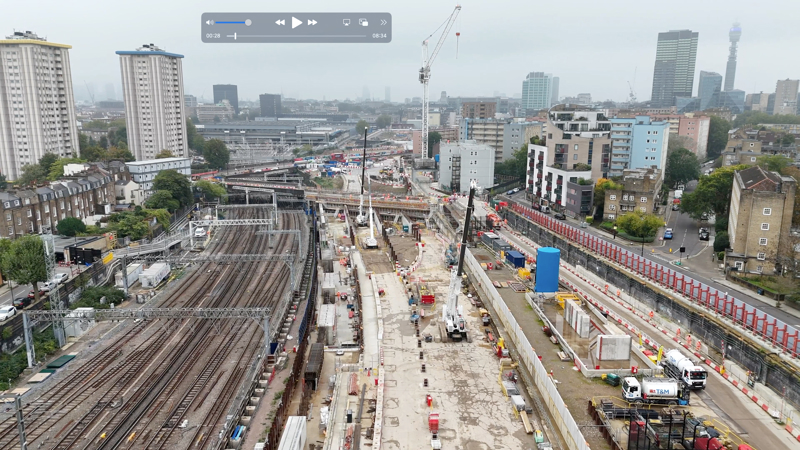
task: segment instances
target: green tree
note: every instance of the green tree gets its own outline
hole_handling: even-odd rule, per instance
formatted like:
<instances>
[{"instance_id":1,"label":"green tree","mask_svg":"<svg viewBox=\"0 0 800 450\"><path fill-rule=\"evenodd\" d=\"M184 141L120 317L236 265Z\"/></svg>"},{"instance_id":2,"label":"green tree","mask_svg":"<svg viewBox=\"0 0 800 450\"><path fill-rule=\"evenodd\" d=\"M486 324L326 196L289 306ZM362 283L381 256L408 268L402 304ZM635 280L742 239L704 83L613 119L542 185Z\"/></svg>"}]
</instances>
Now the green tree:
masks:
<instances>
[{"instance_id":1,"label":"green tree","mask_svg":"<svg viewBox=\"0 0 800 450\"><path fill-rule=\"evenodd\" d=\"M794 144L795 142L795 137L793 134L787 133L782 137L781 141L781 145L784 146L790 146Z\"/></svg>"},{"instance_id":2,"label":"green tree","mask_svg":"<svg viewBox=\"0 0 800 450\"><path fill-rule=\"evenodd\" d=\"M114 130L110 130L108 136L108 140L109 146L118 147L127 149L127 130L124 122Z\"/></svg>"},{"instance_id":3,"label":"green tree","mask_svg":"<svg viewBox=\"0 0 800 450\"><path fill-rule=\"evenodd\" d=\"M81 158L87 161L92 162L102 161L107 159L107 154L106 150L99 146L91 146L81 151Z\"/></svg>"},{"instance_id":4,"label":"green tree","mask_svg":"<svg viewBox=\"0 0 800 450\"><path fill-rule=\"evenodd\" d=\"M708 144L707 147L707 153L709 158L715 158L720 155L720 154L727 144L728 138L728 132L732 126L728 121L716 116L711 116L710 119Z\"/></svg>"},{"instance_id":5,"label":"green tree","mask_svg":"<svg viewBox=\"0 0 800 450\"><path fill-rule=\"evenodd\" d=\"M148 209L166 209L172 213L180 207L180 202L173 197L171 191L160 190L155 192L146 200L145 205Z\"/></svg>"},{"instance_id":6,"label":"green tree","mask_svg":"<svg viewBox=\"0 0 800 450\"><path fill-rule=\"evenodd\" d=\"M510 176L515 178L524 179L527 163L528 144L523 144L519 149L514 152L512 158L511 158L496 165L495 172L498 175Z\"/></svg>"},{"instance_id":7,"label":"green tree","mask_svg":"<svg viewBox=\"0 0 800 450\"><path fill-rule=\"evenodd\" d=\"M358 121L355 127L356 131L359 136L363 136L365 131L365 130L369 128L369 123L364 120L363 119Z\"/></svg>"},{"instance_id":8,"label":"green tree","mask_svg":"<svg viewBox=\"0 0 800 450\"><path fill-rule=\"evenodd\" d=\"M227 195L227 191L224 186L218 183L214 183L207 180L200 180L194 183L195 187L202 192L203 196L207 200L218 198L223 198Z\"/></svg>"},{"instance_id":9,"label":"green tree","mask_svg":"<svg viewBox=\"0 0 800 450\"><path fill-rule=\"evenodd\" d=\"M89 140L88 136L82 133L79 133L79 151L82 153L85 149L89 147Z\"/></svg>"},{"instance_id":10,"label":"green tree","mask_svg":"<svg viewBox=\"0 0 800 450\"><path fill-rule=\"evenodd\" d=\"M22 170L23 174L18 181L19 186L27 186L36 185L43 182L47 180L47 174L42 167L38 164L30 164L22 166Z\"/></svg>"},{"instance_id":11,"label":"green tree","mask_svg":"<svg viewBox=\"0 0 800 450\"><path fill-rule=\"evenodd\" d=\"M81 220L74 217L68 217L59 221L57 225L57 230L59 234L67 236L72 237L79 233L84 233L86 230L86 226Z\"/></svg>"},{"instance_id":12,"label":"green tree","mask_svg":"<svg viewBox=\"0 0 800 450\"><path fill-rule=\"evenodd\" d=\"M156 159L171 158L176 156L169 150L165 149L164 149L156 155L155 158Z\"/></svg>"},{"instance_id":13,"label":"green tree","mask_svg":"<svg viewBox=\"0 0 800 450\"><path fill-rule=\"evenodd\" d=\"M669 135L668 148L668 154L682 148L688 148L691 144L691 140L686 136L681 136L673 133Z\"/></svg>"},{"instance_id":14,"label":"green tree","mask_svg":"<svg viewBox=\"0 0 800 450\"><path fill-rule=\"evenodd\" d=\"M375 124L377 128L385 128L391 125L392 121L392 120L391 116L387 115L381 115L376 119Z\"/></svg>"},{"instance_id":15,"label":"green tree","mask_svg":"<svg viewBox=\"0 0 800 450\"><path fill-rule=\"evenodd\" d=\"M681 199L680 210L688 214L695 220L699 220L703 214L713 214L719 219L727 217L730 204L734 174L735 171L749 168L745 165L739 165L735 166L728 166L717 169L709 175L700 177L697 186L693 192L685 193Z\"/></svg>"},{"instance_id":16,"label":"green tree","mask_svg":"<svg viewBox=\"0 0 800 450\"><path fill-rule=\"evenodd\" d=\"M757 158L757 164L766 170L770 171L781 172L793 162L790 158L782 155L765 155Z\"/></svg>"},{"instance_id":17,"label":"green tree","mask_svg":"<svg viewBox=\"0 0 800 450\"><path fill-rule=\"evenodd\" d=\"M4 174L0 174L0 190L4 190L7 189L8 185L8 183L5 175Z\"/></svg>"},{"instance_id":18,"label":"green tree","mask_svg":"<svg viewBox=\"0 0 800 450\"><path fill-rule=\"evenodd\" d=\"M605 195L605 190L618 190L623 188L623 186L609 179L603 178L599 178L595 184L593 203L597 215L599 219L604 209Z\"/></svg>"},{"instance_id":19,"label":"green tree","mask_svg":"<svg viewBox=\"0 0 800 450\"><path fill-rule=\"evenodd\" d=\"M687 149L683 148L678 149L668 153L665 174L665 181L667 185L676 188L678 184L685 184L686 182L698 179L701 173L701 167L696 155Z\"/></svg>"},{"instance_id":20,"label":"green tree","mask_svg":"<svg viewBox=\"0 0 800 450\"><path fill-rule=\"evenodd\" d=\"M428 137L428 148L431 149L438 143L441 142L442 138L440 133L435 131L431 132L429 132Z\"/></svg>"},{"instance_id":21,"label":"green tree","mask_svg":"<svg viewBox=\"0 0 800 450\"><path fill-rule=\"evenodd\" d=\"M9 279L21 285L28 284L32 284L35 296L35 301L39 301L38 283L47 281L47 275L43 242L39 236L31 235L27 235L14 240L11 244L9 251L3 255L2 266Z\"/></svg>"},{"instance_id":22,"label":"green tree","mask_svg":"<svg viewBox=\"0 0 800 450\"><path fill-rule=\"evenodd\" d=\"M738 115L732 124L736 129L747 125L753 126L759 124L800 124L800 116L794 115L771 115L761 112L746 111Z\"/></svg>"},{"instance_id":23,"label":"green tree","mask_svg":"<svg viewBox=\"0 0 800 450\"><path fill-rule=\"evenodd\" d=\"M616 225L627 234L634 237L643 238L648 238L654 236L659 228L664 224L661 218L653 214L634 211L636 212L629 212L617 218Z\"/></svg>"},{"instance_id":24,"label":"green tree","mask_svg":"<svg viewBox=\"0 0 800 450\"><path fill-rule=\"evenodd\" d=\"M47 180L51 181L55 181L64 176L64 166L67 164L76 164L85 163L86 161L79 158L58 158L51 166L47 176Z\"/></svg>"},{"instance_id":25,"label":"green tree","mask_svg":"<svg viewBox=\"0 0 800 450\"><path fill-rule=\"evenodd\" d=\"M52 165L55 161L59 159L58 155L54 153L47 152L41 157L39 161L39 165L41 166L45 173L49 173L50 169Z\"/></svg>"},{"instance_id":26,"label":"green tree","mask_svg":"<svg viewBox=\"0 0 800 450\"><path fill-rule=\"evenodd\" d=\"M211 139L205 143L203 151L203 156L211 168L218 169L223 169L228 163L230 159L230 153L225 144L225 143L218 139Z\"/></svg>"},{"instance_id":27,"label":"green tree","mask_svg":"<svg viewBox=\"0 0 800 450\"><path fill-rule=\"evenodd\" d=\"M108 149L109 145L109 141L107 136L101 136L100 141L99 139L98 145L104 149Z\"/></svg>"},{"instance_id":28,"label":"green tree","mask_svg":"<svg viewBox=\"0 0 800 450\"><path fill-rule=\"evenodd\" d=\"M192 203L191 183L187 177L174 170L163 170L153 179L153 190L158 191L167 191L179 202L180 206L185 206Z\"/></svg>"},{"instance_id":29,"label":"green tree","mask_svg":"<svg viewBox=\"0 0 800 450\"><path fill-rule=\"evenodd\" d=\"M127 148L119 147L110 147L106 153L106 160L121 160L125 162L135 161L135 157Z\"/></svg>"},{"instance_id":30,"label":"green tree","mask_svg":"<svg viewBox=\"0 0 800 450\"><path fill-rule=\"evenodd\" d=\"M717 232L714 241L713 248L715 252L719 252L723 251L729 247L730 245L729 239L729 235L725 232Z\"/></svg>"}]
</instances>

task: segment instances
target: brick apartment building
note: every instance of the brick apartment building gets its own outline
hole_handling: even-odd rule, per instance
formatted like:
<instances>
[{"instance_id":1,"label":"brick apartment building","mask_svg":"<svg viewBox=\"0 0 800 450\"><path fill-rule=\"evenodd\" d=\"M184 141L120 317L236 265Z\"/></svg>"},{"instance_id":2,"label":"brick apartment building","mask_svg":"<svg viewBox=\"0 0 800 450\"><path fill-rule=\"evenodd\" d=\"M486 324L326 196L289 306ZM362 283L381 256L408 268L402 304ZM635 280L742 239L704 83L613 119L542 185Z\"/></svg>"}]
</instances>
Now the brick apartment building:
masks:
<instances>
[{"instance_id":1,"label":"brick apartment building","mask_svg":"<svg viewBox=\"0 0 800 450\"><path fill-rule=\"evenodd\" d=\"M615 220L626 213L635 211L643 213L652 213L656 208L663 180L661 171L657 169L630 169L624 171L621 183L623 188L619 190L606 190L603 217L608 220Z\"/></svg>"},{"instance_id":2,"label":"brick apartment building","mask_svg":"<svg viewBox=\"0 0 800 450\"><path fill-rule=\"evenodd\" d=\"M794 254L790 232L796 188L796 181L790 177L782 176L775 172L766 171L757 165L743 170L735 172L729 214L728 231L730 244L725 256L725 266L742 272L771 274L780 271L780 267L793 258Z\"/></svg>"}]
</instances>

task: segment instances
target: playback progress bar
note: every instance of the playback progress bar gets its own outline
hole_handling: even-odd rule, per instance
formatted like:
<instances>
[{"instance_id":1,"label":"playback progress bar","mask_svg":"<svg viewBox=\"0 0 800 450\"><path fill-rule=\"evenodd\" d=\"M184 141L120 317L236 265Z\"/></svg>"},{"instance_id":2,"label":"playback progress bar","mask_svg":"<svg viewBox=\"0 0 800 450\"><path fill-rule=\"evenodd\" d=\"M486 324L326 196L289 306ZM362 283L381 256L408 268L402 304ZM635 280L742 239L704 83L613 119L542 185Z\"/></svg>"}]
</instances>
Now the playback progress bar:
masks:
<instances>
[{"instance_id":1,"label":"playback progress bar","mask_svg":"<svg viewBox=\"0 0 800 450\"><path fill-rule=\"evenodd\" d=\"M201 18L201 40L206 43L391 43L392 29L391 13L316 13L297 13L204 13Z\"/></svg>"}]
</instances>

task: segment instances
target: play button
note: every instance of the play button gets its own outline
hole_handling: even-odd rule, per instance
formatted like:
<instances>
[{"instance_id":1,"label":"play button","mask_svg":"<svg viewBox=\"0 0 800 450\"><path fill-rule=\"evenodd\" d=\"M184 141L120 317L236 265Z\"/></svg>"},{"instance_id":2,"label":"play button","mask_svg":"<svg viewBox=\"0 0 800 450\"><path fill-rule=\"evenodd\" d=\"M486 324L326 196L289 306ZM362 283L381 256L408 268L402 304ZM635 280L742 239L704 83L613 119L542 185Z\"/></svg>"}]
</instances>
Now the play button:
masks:
<instances>
[{"instance_id":1,"label":"play button","mask_svg":"<svg viewBox=\"0 0 800 450\"><path fill-rule=\"evenodd\" d=\"M303 22L294 17L292 17L292 29L296 28L297 26L302 25Z\"/></svg>"}]
</instances>

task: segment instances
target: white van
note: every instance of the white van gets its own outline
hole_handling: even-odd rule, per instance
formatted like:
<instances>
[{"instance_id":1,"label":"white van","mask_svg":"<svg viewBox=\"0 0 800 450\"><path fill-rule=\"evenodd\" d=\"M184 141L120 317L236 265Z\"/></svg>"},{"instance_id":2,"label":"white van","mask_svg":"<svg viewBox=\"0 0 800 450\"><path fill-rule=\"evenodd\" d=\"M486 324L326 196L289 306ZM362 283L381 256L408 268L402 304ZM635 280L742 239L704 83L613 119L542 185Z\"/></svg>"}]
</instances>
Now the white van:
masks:
<instances>
[{"instance_id":1,"label":"white van","mask_svg":"<svg viewBox=\"0 0 800 450\"><path fill-rule=\"evenodd\" d=\"M200 227L196 228L194 233L194 237L205 237L206 233L205 229L203 227Z\"/></svg>"}]
</instances>

